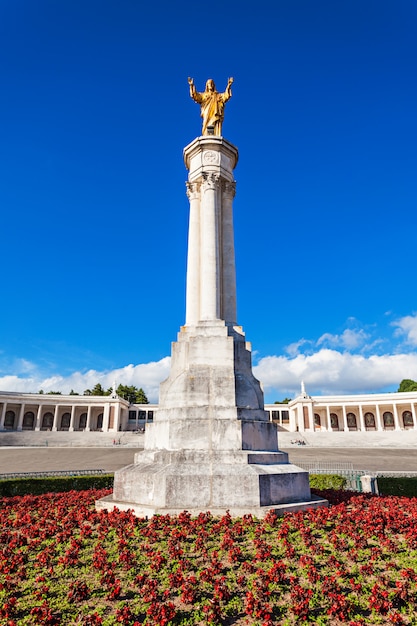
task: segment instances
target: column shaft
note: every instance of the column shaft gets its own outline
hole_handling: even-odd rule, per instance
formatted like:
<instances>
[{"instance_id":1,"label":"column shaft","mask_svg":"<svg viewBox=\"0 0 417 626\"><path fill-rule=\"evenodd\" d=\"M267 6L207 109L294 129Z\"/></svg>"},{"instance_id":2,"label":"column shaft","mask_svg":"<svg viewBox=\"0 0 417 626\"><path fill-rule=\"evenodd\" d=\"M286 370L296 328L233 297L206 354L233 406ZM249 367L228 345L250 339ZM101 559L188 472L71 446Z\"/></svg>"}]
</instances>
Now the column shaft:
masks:
<instances>
[{"instance_id":1,"label":"column shaft","mask_svg":"<svg viewBox=\"0 0 417 626\"><path fill-rule=\"evenodd\" d=\"M362 431L366 431L365 423L364 421L363 406L361 405L359 405L359 410L360 426L360 430Z\"/></svg>"},{"instance_id":2,"label":"column shaft","mask_svg":"<svg viewBox=\"0 0 417 626\"><path fill-rule=\"evenodd\" d=\"M225 320L227 324L237 325L236 297L236 282L235 259L234 240L233 217L233 200L235 189L235 183L223 183L221 208L222 206L222 278L221 301L221 318Z\"/></svg>"},{"instance_id":3,"label":"column shaft","mask_svg":"<svg viewBox=\"0 0 417 626\"><path fill-rule=\"evenodd\" d=\"M378 404L376 404L376 414L377 420L376 427L378 431L380 431L384 430L383 425L381 419L380 408Z\"/></svg>"},{"instance_id":4,"label":"column shaft","mask_svg":"<svg viewBox=\"0 0 417 626\"><path fill-rule=\"evenodd\" d=\"M103 424L102 428L103 432L108 432L109 428L109 410L110 408L108 403L106 403L104 407L103 420Z\"/></svg>"},{"instance_id":5,"label":"column shaft","mask_svg":"<svg viewBox=\"0 0 417 626\"><path fill-rule=\"evenodd\" d=\"M417 430L417 426L416 411L415 404L412 402L410 403L411 407L411 411L413 419L413 425L414 423L413 429L416 430Z\"/></svg>"},{"instance_id":6,"label":"column shaft","mask_svg":"<svg viewBox=\"0 0 417 626\"><path fill-rule=\"evenodd\" d=\"M87 419L85 431L90 431L91 425L91 414L92 406L90 405L88 405L87 414Z\"/></svg>"},{"instance_id":7,"label":"column shaft","mask_svg":"<svg viewBox=\"0 0 417 626\"><path fill-rule=\"evenodd\" d=\"M43 405L41 403L38 407L37 415L36 418L35 431L40 431L41 426L41 422Z\"/></svg>"},{"instance_id":8,"label":"column shaft","mask_svg":"<svg viewBox=\"0 0 417 626\"><path fill-rule=\"evenodd\" d=\"M53 422L52 431L57 431L58 427L58 419L59 407L58 403L55 407L54 413L54 417Z\"/></svg>"},{"instance_id":9,"label":"column shaft","mask_svg":"<svg viewBox=\"0 0 417 626\"><path fill-rule=\"evenodd\" d=\"M201 253L200 257L201 265L201 320L215 320L220 318L219 301L220 297L219 282L219 253L218 220L217 216L218 210L217 204L218 176L214 174L205 175L205 179L202 185L201 210Z\"/></svg>"},{"instance_id":10,"label":"column shaft","mask_svg":"<svg viewBox=\"0 0 417 626\"><path fill-rule=\"evenodd\" d=\"M394 420L395 430L401 430L398 413L397 405L395 404L393 404L393 412Z\"/></svg>"},{"instance_id":11,"label":"column shaft","mask_svg":"<svg viewBox=\"0 0 417 626\"><path fill-rule=\"evenodd\" d=\"M187 183L187 193L190 203L189 229L188 238L187 272L186 283L186 325L196 325L200 317L200 250L201 246L200 237L200 200L199 183Z\"/></svg>"},{"instance_id":12,"label":"column shaft","mask_svg":"<svg viewBox=\"0 0 417 626\"><path fill-rule=\"evenodd\" d=\"M2 410L0 418L0 430L2 430L4 429L4 425L5 417L7 409L7 403L6 400L3 404Z\"/></svg>"},{"instance_id":13,"label":"column shaft","mask_svg":"<svg viewBox=\"0 0 417 626\"><path fill-rule=\"evenodd\" d=\"M22 430L23 420L24 415L25 405L26 404L22 403L19 414L17 426L17 430L20 431Z\"/></svg>"},{"instance_id":14,"label":"column shaft","mask_svg":"<svg viewBox=\"0 0 417 626\"><path fill-rule=\"evenodd\" d=\"M343 427L344 431L348 431L349 429L347 423L347 419L346 406L344 405L342 405L343 424Z\"/></svg>"},{"instance_id":15,"label":"column shaft","mask_svg":"<svg viewBox=\"0 0 417 626\"><path fill-rule=\"evenodd\" d=\"M71 415L70 420L69 431L74 431L74 427L75 411L76 408L75 405L72 405L71 408Z\"/></svg>"}]
</instances>

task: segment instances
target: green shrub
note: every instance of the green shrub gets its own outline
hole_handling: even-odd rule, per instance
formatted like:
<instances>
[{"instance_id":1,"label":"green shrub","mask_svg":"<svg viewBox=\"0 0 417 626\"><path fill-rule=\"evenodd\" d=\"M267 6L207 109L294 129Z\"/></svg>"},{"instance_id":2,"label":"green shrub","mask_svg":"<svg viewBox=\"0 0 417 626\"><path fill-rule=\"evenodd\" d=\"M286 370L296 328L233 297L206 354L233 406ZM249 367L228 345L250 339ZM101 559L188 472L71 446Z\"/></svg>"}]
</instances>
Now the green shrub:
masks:
<instances>
[{"instance_id":1,"label":"green shrub","mask_svg":"<svg viewBox=\"0 0 417 626\"><path fill-rule=\"evenodd\" d=\"M309 476L310 488L314 489L323 490L333 489L336 490L342 490L346 485L347 481L346 477L338 475L332 474L310 474Z\"/></svg>"},{"instance_id":2,"label":"green shrub","mask_svg":"<svg viewBox=\"0 0 417 626\"><path fill-rule=\"evenodd\" d=\"M0 480L0 496L38 495L51 492L56 493L74 490L78 491L90 489L113 488L113 474L105 474L103 475L67 476L32 478L15 478Z\"/></svg>"},{"instance_id":3,"label":"green shrub","mask_svg":"<svg viewBox=\"0 0 417 626\"><path fill-rule=\"evenodd\" d=\"M379 494L384 495L402 496L411 497L417 497L417 477L406 477L402 476L398 477L390 477L378 476L377 479Z\"/></svg>"}]
</instances>

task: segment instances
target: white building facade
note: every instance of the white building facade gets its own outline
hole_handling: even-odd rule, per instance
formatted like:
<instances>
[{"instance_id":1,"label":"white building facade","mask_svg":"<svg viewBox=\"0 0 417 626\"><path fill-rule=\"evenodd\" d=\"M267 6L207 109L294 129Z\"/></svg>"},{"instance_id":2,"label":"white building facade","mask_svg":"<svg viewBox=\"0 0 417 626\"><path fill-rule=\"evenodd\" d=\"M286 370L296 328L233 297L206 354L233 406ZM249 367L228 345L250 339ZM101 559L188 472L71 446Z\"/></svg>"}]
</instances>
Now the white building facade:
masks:
<instances>
[{"instance_id":1,"label":"white building facade","mask_svg":"<svg viewBox=\"0 0 417 626\"><path fill-rule=\"evenodd\" d=\"M89 431L116 432L126 429L128 418L128 411L129 403L125 400L116 396L99 396L36 394L29 394L14 392L0 392L0 431Z\"/></svg>"},{"instance_id":2,"label":"white building facade","mask_svg":"<svg viewBox=\"0 0 417 626\"><path fill-rule=\"evenodd\" d=\"M35 394L12 392L0 392L0 432L21 431L84 431L107 432L136 431L145 428L147 423L153 422L154 417L158 410L158 404L133 405L118 396L94 396ZM417 430L417 392L350 395L334 396L310 396L303 390L301 394L287 404L266 404L265 408L271 421L277 423L280 429L290 432L313 432L394 431Z\"/></svg>"}]
</instances>

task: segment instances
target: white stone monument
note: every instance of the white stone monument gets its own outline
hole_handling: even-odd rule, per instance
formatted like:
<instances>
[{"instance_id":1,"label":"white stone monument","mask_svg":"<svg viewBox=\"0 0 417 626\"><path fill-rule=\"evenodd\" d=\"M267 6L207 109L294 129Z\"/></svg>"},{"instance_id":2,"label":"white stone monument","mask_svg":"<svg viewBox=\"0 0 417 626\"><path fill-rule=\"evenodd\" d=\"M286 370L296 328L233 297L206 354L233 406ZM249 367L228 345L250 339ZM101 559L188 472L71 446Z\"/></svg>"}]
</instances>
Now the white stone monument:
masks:
<instances>
[{"instance_id":1,"label":"white stone monument","mask_svg":"<svg viewBox=\"0 0 417 626\"><path fill-rule=\"evenodd\" d=\"M251 514L261 517L272 508L277 512L297 510L325 505L326 501L311 497L307 472L289 463L287 454L278 450L277 426L270 422L264 408L263 392L259 382L252 374L251 349L236 319L236 286L232 203L235 192L234 169L238 159L238 149L222 137L213 134L198 137L184 149L185 164L188 170L187 194L190 202L186 300L186 324L180 330L177 341L173 343L170 376L160 386L159 408L152 423L146 427L144 450L135 455L134 463L116 472L113 495L97 502L98 508L133 509L136 515L173 514L186 510L193 514L208 510L213 514L224 514L227 510L233 515Z\"/></svg>"}]
</instances>

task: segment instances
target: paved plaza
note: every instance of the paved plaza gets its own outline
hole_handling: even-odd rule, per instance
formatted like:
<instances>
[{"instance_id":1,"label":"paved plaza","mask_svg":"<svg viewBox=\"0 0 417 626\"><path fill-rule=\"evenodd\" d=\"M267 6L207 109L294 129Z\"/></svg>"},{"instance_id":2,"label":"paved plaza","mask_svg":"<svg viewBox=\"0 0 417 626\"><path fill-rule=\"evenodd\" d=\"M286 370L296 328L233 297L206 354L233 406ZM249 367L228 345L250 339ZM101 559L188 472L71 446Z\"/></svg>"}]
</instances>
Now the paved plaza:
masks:
<instances>
[{"instance_id":1,"label":"paved plaza","mask_svg":"<svg viewBox=\"0 0 417 626\"><path fill-rule=\"evenodd\" d=\"M112 448L27 448L0 448L0 473L26 472L60 470L101 469L112 472L133 462L134 454L140 449L116 447ZM305 446L300 446L284 450L289 453L291 462L295 464L299 463L317 461L340 463L352 463L354 468L372 471L417 471L417 449L357 448L317 448Z\"/></svg>"}]
</instances>

